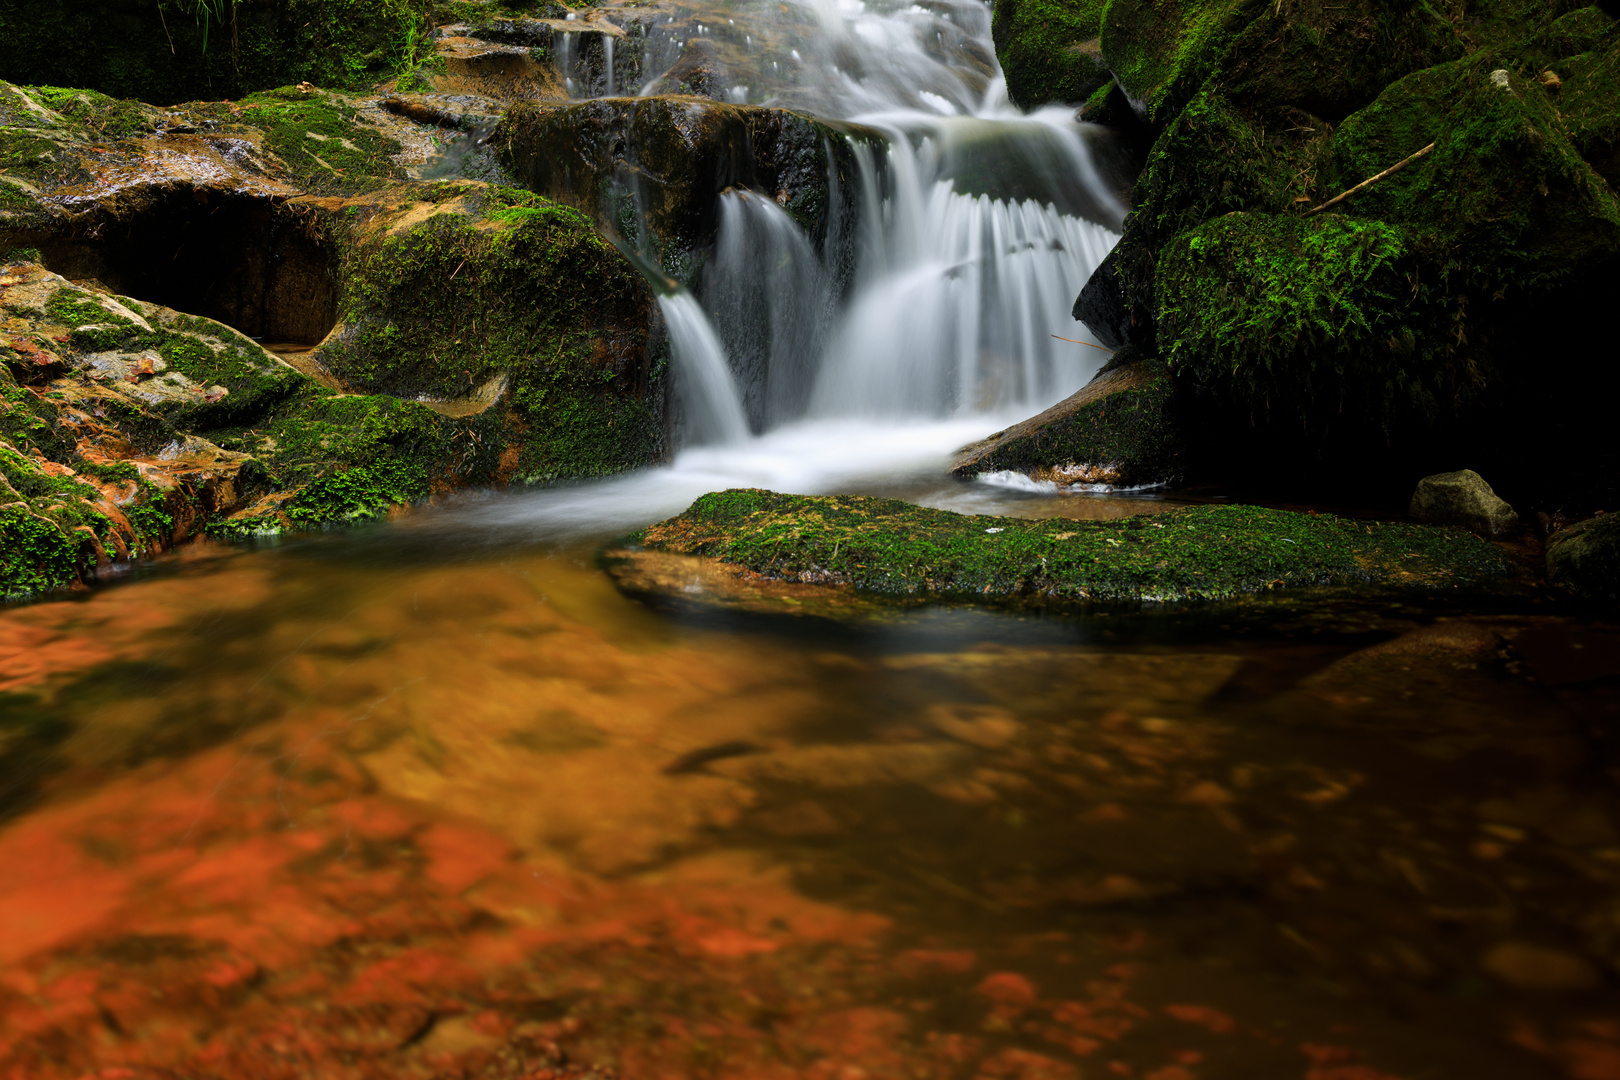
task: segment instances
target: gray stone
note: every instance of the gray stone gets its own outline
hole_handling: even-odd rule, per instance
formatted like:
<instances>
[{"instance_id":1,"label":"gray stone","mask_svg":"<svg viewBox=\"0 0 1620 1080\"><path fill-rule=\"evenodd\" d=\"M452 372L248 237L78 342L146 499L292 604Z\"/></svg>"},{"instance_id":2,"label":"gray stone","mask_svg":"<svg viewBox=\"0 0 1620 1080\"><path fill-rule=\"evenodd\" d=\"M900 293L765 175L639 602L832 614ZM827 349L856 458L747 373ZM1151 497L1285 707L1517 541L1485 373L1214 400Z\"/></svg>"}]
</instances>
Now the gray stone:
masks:
<instances>
[{"instance_id":1,"label":"gray stone","mask_svg":"<svg viewBox=\"0 0 1620 1080\"><path fill-rule=\"evenodd\" d=\"M1546 551L1548 580L1587 599L1614 602L1620 601L1620 513L1609 513L1585 520L1560 530L1548 538Z\"/></svg>"},{"instance_id":2,"label":"gray stone","mask_svg":"<svg viewBox=\"0 0 1620 1080\"><path fill-rule=\"evenodd\" d=\"M1478 473L1467 469L1425 477L1419 481L1409 507L1409 516L1418 521L1431 524L1462 526L1482 535L1494 536L1506 532L1518 524L1518 516L1511 506L1497 495Z\"/></svg>"}]
</instances>

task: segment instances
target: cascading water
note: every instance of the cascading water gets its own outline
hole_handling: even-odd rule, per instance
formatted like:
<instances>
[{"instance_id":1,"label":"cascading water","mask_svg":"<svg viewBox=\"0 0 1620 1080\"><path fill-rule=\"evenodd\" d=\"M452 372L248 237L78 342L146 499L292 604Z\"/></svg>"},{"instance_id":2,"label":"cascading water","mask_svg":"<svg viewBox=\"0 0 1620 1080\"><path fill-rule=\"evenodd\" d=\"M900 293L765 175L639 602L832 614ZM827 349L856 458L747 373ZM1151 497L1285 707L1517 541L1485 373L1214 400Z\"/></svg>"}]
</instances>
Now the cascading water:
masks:
<instances>
[{"instance_id":1,"label":"cascading water","mask_svg":"<svg viewBox=\"0 0 1620 1080\"><path fill-rule=\"evenodd\" d=\"M1073 299L1115 242L1125 210L1101 174L1092 151L1101 134L1056 106L1026 116L1010 106L989 39L989 9L977 0L939 0L926 8L899 2L739 0L656 0L624 8L619 27L639 24L618 47L641 49L642 94L702 91L720 100L796 108L882 136L864 140L853 135L856 220L834 225L857 231L852 243L814 242L768 193L730 189L719 196L717 241L691 293L678 292L659 300L670 330L677 394L677 453L671 468L595 486L592 493L542 496L548 511L629 522L680 510L696 493L726 486L765 486L794 491L893 490L896 472L937 475L953 449L1079 390L1105 358L1103 350L1053 338L1091 338L1069 315ZM611 0L592 17L612 19ZM583 499L596 509L562 511Z\"/></svg>"}]
</instances>

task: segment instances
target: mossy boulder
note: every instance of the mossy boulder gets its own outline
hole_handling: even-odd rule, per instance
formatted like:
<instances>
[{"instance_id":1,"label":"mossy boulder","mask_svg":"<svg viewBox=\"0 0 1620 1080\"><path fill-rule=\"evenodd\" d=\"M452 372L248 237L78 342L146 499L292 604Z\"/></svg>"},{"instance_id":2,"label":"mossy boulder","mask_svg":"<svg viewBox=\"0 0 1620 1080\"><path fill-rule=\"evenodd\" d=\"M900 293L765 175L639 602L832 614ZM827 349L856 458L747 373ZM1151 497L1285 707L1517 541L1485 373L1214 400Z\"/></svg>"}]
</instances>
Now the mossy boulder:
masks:
<instances>
[{"instance_id":1,"label":"mossy boulder","mask_svg":"<svg viewBox=\"0 0 1620 1080\"><path fill-rule=\"evenodd\" d=\"M1163 358L1193 404L1193 419L1217 450L1200 458L1290 483L1331 477L1400 498L1416 478L1464 455L1500 477L1515 498L1538 486L1544 505L1601 498L1615 453L1589 437L1603 426L1590 403L1610 399L1617 377L1590 350L1603 300L1620 285L1614 167L1620 85L1615 21L1600 9L1575 3L1470 5L1460 17L1425 4L1153 4L1114 0L1103 23L1103 57L1159 132L1137 184L1123 239L1083 289L1074 310L1104 342ZM1404 161L1408 164L1321 213L1314 208ZM1546 438L1502 439L1507 428Z\"/></svg>"},{"instance_id":2,"label":"mossy boulder","mask_svg":"<svg viewBox=\"0 0 1620 1080\"><path fill-rule=\"evenodd\" d=\"M449 412L496 411L511 432L505 476L530 482L603 475L653 463L664 454L664 361L651 334L653 296L632 265L601 237L585 214L529 192L472 182L400 185L359 199L305 203L323 214L339 253L339 323L313 354L317 363L353 390L427 401Z\"/></svg>"},{"instance_id":3,"label":"mossy boulder","mask_svg":"<svg viewBox=\"0 0 1620 1080\"><path fill-rule=\"evenodd\" d=\"M1029 520L956 514L887 499L846 496L797 496L759 490L733 490L701 496L685 513L634 534L607 552L608 565L630 575L641 552L695 556L729 565L732 573L798 584L849 587L875 595L993 602L1058 603L1224 600L1274 589L1344 585L1377 585L1445 590L1496 580L1508 566L1493 546L1465 532L1240 506L1193 507L1114 521Z\"/></svg>"},{"instance_id":4,"label":"mossy boulder","mask_svg":"<svg viewBox=\"0 0 1620 1080\"><path fill-rule=\"evenodd\" d=\"M110 96L167 105L202 99L238 99L254 91L304 81L332 88L359 89L411 68L428 51L429 5L423 0L278 0L222 5L224 23L208 18L200 0L165 0L161 3L135 4L101 0L61 0L45 4L23 0L0 0L0 36L7 44L0 56L0 78L18 84L52 84L90 88Z\"/></svg>"},{"instance_id":5,"label":"mossy boulder","mask_svg":"<svg viewBox=\"0 0 1620 1080\"><path fill-rule=\"evenodd\" d=\"M1143 486L1174 482L1184 474L1180 433L1176 420L1172 385L1161 363L1145 362L1115 367L1102 372L1077 393L1035 417L962 448L953 459L952 472L962 478L1009 470L1065 486L1103 483L1118 486Z\"/></svg>"},{"instance_id":6,"label":"mossy boulder","mask_svg":"<svg viewBox=\"0 0 1620 1080\"><path fill-rule=\"evenodd\" d=\"M1601 602L1611 606L1620 603L1620 514L1607 513L1574 524L1558 531L1548 538L1546 552L1548 580L1552 583L1586 599Z\"/></svg>"},{"instance_id":7,"label":"mossy boulder","mask_svg":"<svg viewBox=\"0 0 1620 1080\"><path fill-rule=\"evenodd\" d=\"M1032 109L1048 103L1080 103L1113 78L1102 58L1099 36L1106 0L998 0L992 10L992 35L1007 84L1009 99L1021 108Z\"/></svg>"}]
</instances>

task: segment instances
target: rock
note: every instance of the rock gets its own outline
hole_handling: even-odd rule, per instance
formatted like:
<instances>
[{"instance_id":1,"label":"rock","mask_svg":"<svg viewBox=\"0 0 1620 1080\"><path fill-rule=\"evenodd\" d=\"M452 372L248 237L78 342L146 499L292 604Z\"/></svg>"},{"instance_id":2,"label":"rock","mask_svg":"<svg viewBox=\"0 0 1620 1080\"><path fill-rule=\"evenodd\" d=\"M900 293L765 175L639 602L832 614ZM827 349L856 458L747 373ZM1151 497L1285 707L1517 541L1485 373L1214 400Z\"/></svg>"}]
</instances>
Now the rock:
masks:
<instances>
[{"instance_id":1,"label":"rock","mask_svg":"<svg viewBox=\"0 0 1620 1080\"><path fill-rule=\"evenodd\" d=\"M1416 520L1432 524L1461 526L1483 535L1493 536L1502 534L1517 526L1519 519L1512 507L1498 496L1477 472L1467 469L1425 477L1419 481L1409 506L1409 515Z\"/></svg>"},{"instance_id":2,"label":"rock","mask_svg":"<svg viewBox=\"0 0 1620 1080\"><path fill-rule=\"evenodd\" d=\"M1584 958L1564 951L1517 941L1505 941L1492 947L1481 959L1481 966L1490 974L1512 988L1529 991L1566 992L1596 989L1603 981L1598 969Z\"/></svg>"},{"instance_id":3,"label":"rock","mask_svg":"<svg viewBox=\"0 0 1620 1080\"><path fill-rule=\"evenodd\" d=\"M1032 603L1183 601L1224 599L1284 587L1375 583L1412 588L1492 579L1506 571L1501 555L1475 536L1418 526L1378 524L1244 506L1200 506L1114 521L1030 520L961 515L892 500L850 496L806 497L756 490L734 490L701 496L685 513L625 538L606 552L609 572L644 591L657 583L636 569L641 556L699 556L711 561L712 574L783 580L805 586L845 586L885 596Z\"/></svg>"},{"instance_id":4,"label":"rock","mask_svg":"<svg viewBox=\"0 0 1620 1080\"><path fill-rule=\"evenodd\" d=\"M1002 0L992 9L992 34L1007 83L1009 99L1021 108L1031 110L1052 102L1080 103L1111 79L1098 39L1105 4L1098 0L1075 3L1055 3L1050 0Z\"/></svg>"},{"instance_id":5,"label":"rock","mask_svg":"<svg viewBox=\"0 0 1620 1080\"><path fill-rule=\"evenodd\" d=\"M1181 447L1172 412L1172 385L1161 364L1138 363L1102 372L1075 394L1037 416L957 451L950 470L959 477L969 478L983 473L1010 470L1063 485L1104 483L1123 487L1168 483L1182 477Z\"/></svg>"},{"instance_id":6,"label":"rock","mask_svg":"<svg viewBox=\"0 0 1620 1080\"><path fill-rule=\"evenodd\" d=\"M828 182L829 168L849 178L857 173L851 140L881 140L877 131L825 121L787 110L723 104L693 97L649 97L513 106L491 138L506 165L531 190L574 205L641 247L643 221L666 274L685 281L695 272L697 255L712 242L718 223L717 195L731 187L755 190L774 198L805 230L819 248L827 244L833 219L853 220L856 184L839 186L837 206ZM831 242L853 244L853 230Z\"/></svg>"},{"instance_id":7,"label":"rock","mask_svg":"<svg viewBox=\"0 0 1620 1080\"><path fill-rule=\"evenodd\" d=\"M1143 0L1114 0L1102 21L1101 51L1121 90L1158 134L1135 189L1135 206L1118 247L1081 292L1076 311L1108 345L1129 343L1163 359L1190 394L1194 426L1205 427L1249 480L1358 483L1406 463L1463 454L1503 485L1535 482L1550 502L1591 503L1593 487L1612 492L1617 455L1598 402L1612 401L1617 376L1585 344L1602 336L1597 314L1620 283L1620 204L1613 196L1620 131L1612 17L1558 8L1495 9L1467 36L1428 10L1408 19L1367 0L1315 9L1220 0L1167 6ZM1430 146L1432 152L1323 214L1304 214ZM1466 302L1447 276L1456 265L1470 267ZM1522 80L1511 72L1555 70L1559 81ZM1531 356L1569 356L1552 371ZM1495 71L1509 72L1510 93L1492 83ZM1508 431L1540 433L1534 440L1502 436Z\"/></svg>"},{"instance_id":8,"label":"rock","mask_svg":"<svg viewBox=\"0 0 1620 1080\"><path fill-rule=\"evenodd\" d=\"M1620 601L1620 514L1610 513L1594 517L1556 531L1547 539L1546 550L1548 581L1587 599L1612 603Z\"/></svg>"}]
</instances>

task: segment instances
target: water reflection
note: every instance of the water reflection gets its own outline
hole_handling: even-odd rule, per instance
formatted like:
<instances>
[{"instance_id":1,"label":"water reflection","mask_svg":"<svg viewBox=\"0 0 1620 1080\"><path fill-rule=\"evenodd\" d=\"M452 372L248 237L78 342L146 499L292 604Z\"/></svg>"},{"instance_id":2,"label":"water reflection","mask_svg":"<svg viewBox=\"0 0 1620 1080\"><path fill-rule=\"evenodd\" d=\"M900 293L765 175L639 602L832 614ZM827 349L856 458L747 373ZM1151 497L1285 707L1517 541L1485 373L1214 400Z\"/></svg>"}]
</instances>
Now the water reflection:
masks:
<instances>
[{"instance_id":1,"label":"water reflection","mask_svg":"<svg viewBox=\"0 0 1620 1080\"><path fill-rule=\"evenodd\" d=\"M422 538L396 528L255 552L197 549L158 577L0 615L7 823L0 835L0 1058L15 1075L76 1077L126 1065L137 1075L520 1077L570 1061L635 1075L1039 1077L1599 1077L1620 1055L1608 974L1620 951L1620 839L1594 733L1616 701L1613 630L1534 614L1435 620L1410 608L1260 630L1187 621L1156 642L1133 625L927 609L850 627L717 615L694 622L652 612L615 594L581 546L553 554L512 547L456 560L392 557ZM1548 656L1569 656L1571 633L1595 661L1536 679Z\"/></svg>"}]
</instances>

